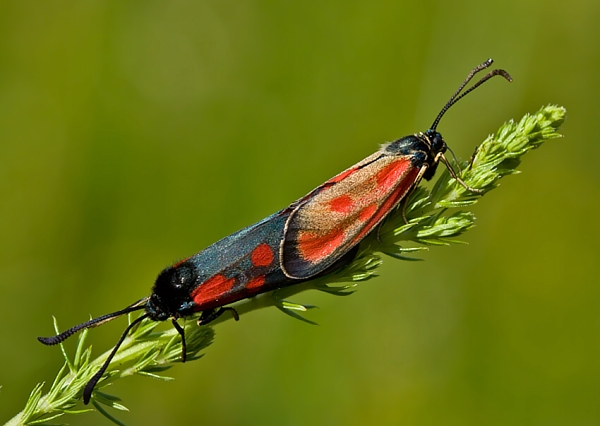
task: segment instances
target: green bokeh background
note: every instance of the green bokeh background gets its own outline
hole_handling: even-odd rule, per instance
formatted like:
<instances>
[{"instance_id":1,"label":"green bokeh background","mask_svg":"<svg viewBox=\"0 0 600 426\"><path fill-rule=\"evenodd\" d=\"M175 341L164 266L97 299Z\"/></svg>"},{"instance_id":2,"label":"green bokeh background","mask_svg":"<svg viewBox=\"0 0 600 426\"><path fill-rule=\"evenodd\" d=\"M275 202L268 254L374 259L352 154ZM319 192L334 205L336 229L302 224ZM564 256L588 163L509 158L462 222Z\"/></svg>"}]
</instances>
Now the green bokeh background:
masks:
<instances>
[{"instance_id":1,"label":"green bokeh background","mask_svg":"<svg viewBox=\"0 0 600 426\"><path fill-rule=\"evenodd\" d=\"M321 306L309 316L321 324L315 328L270 309L216 327L217 338L202 360L171 369L175 382L163 383L140 377L123 380L111 388L132 411L118 416L128 424L299 425L507 425L600 425L600 287L596 281L599 246L600 148L597 125L600 114L600 2L592 0L475 2L455 1L312 2L164 1L0 2L0 341L0 422L19 412L36 382L52 380L62 361L58 348L42 347L34 337L52 333L52 314L63 328L122 307L146 295L162 267L276 211L376 149L377 144L425 129L471 68L491 56L515 77L512 86L498 79L474 93L449 112L438 128L459 157L468 157L475 145L508 120L552 102L566 106L569 115L562 140L555 140L526 156L519 176L507 178L475 207L479 225L464 237L470 244L430 250L418 264L386 259L379 278L360 285L358 293L346 299L310 292L294 300ZM111 348L125 324L121 319L89 333L96 352ZM98 413L64 419L72 425L108 424Z\"/></svg>"}]
</instances>

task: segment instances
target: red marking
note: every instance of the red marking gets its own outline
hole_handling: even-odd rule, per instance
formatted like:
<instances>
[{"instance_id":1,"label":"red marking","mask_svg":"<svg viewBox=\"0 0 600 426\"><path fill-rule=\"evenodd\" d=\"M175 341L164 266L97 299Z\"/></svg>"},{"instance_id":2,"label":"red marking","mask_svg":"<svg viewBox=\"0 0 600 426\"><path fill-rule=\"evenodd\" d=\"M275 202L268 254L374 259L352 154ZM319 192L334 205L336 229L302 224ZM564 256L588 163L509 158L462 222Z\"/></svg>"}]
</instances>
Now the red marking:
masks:
<instances>
[{"instance_id":1,"label":"red marking","mask_svg":"<svg viewBox=\"0 0 600 426\"><path fill-rule=\"evenodd\" d=\"M235 283L235 278L227 279L223 274L219 274L212 277L197 287L191 294L192 300L198 305L217 300L231 290Z\"/></svg>"},{"instance_id":2,"label":"red marking","mask_svg":"<svg viewBox=\"0 0 600 426\"><path fill-rule=\"evenodd\" d=\"M405 159L401 159L393 162L387 165L378 172L375 177L378 186L384 190L388 190L395 185L405 172L410 165L410 160Z\"/></svg>"},{"instance_id":3,"label":"red marking","mask_svg":"<svg viewBox=\"0 0 600 426\"><path fill-rule=\"evenodd\" d=\"M331 211L336 212L342 213L346 214L351 212L354 204L352 199L347 195L342 195L333 199L329 203L329 207Z\"/></svg>"},{"instance_id":4,"label":"red marking","mask_svg":"<svg viewBox=\"0 0 600 426\"><path fill-rule=\"evenodd\" d=\"M298 250L303 258L308 261L317 262L330 255L341 245L345 238L345 234L343 230L334 229L326 235L320 236L313 232L301 231L298 236Z\"/></svg>"},{"instance_id":5,"label":"red marking","mask_svg":"<svg viewBox=\"0 0 600 426\"><path fill-rule=\"evenodd\" d=\"M361 168L357 167L345 171L324 183L311 192L300 199L295 203L292 204L294 207L302 204L308 200L312 199L313 197L321 191L330 187L338 183L346 178Z\"/></svg>"},{"instance_id":6,"label":"red marking","mask_svg":"<svg viewBox=\"0 0 600 426\"><path fill-rule=\"evenodd\" d=\"M247 285L246 284L246 289L251 290L259 288L264 285L265 281L265 276L258 276L249 281Z\"/></svg>"},{"instance_id":7,"label":"red marking","mask_svg":"<svg viewBox=\"0 0 600 426\"><path fill-rule=\"evenodd\" d=\"M349 169L345 171L334 177L325 183L325 184L330 183L337 183L345 179L359 169L359 168L354 167L356 168Z\"/></svg>"},{"instance_id":8,"label":"red marking","mask_svg":"<svg viewBox=\"0 0 600 426\"><path fill-rule=\"evenodd\" d=\"M375 213L379 205L375 204L371 204L360 211L359 216L359 221L364 222L368 221Z\"/></svg>"},{"instance_id":9,"label":"red marking","mask_svg":"<svg viewBox=\"0 0 600 426\"><path fill-rule=\"evenodd\" d=\"M269 245L265 243L262 243L253 250L251 254L251 261L254 266L269 266L273 262L274 256L273 251Z\"/></svg>"},{"instance_id":10,"label":"red marking","mask_svg":"<svg viewBox=\"0 0 600 426\"><path fill-rule=\"evenodd\" d=\"M378 211L370 217L369 221L353 239L353 244L354 244L362 240L385 215L400 202L414 183L419 173L419 168L414 168L408 172L404 179L398 184L398 187L394 191L380 206ZM367 210L370 206L364 209Z\"/></svg>"}]
</instances>

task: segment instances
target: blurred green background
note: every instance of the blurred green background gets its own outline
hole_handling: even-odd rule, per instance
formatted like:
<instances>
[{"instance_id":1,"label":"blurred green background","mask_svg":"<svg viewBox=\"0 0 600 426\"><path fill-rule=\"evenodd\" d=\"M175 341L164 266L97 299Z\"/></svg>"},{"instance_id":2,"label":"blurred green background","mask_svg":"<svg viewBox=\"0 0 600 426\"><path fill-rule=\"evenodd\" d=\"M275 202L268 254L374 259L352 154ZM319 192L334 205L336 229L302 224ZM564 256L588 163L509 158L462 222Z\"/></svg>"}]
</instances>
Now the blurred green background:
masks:
<instances>
[{"instance_id":1,"label":"blurred green background","mask_svg":"<svg viewBox=\"0 0 600 426\"><path fill-rule=\"evenodd\" d=\"M449 112L438 127L458 156L469 157L475 145L506 121L553 102L567 107L569 117L561 132L566 135L525 156L519 176L507 178L475 207L479 225L464 237L470 244L430 250L418 264L386 259L379 278L360 285L357 293L347 298L305 292L294 300L321 306L309 316L321 325L313 328L271 308L216 327L217 338L202 360L170 370L176 381L163 383L140 377L123 380L111 388L132 411L118 416L128 424L299 425L507 425L600 425L600 293L595 266L599 250L600 150L597 126L600 109L600 2L590 0L477 2L457 1L304 2L170 1L0 2L0 319L0 412L4 421L20 411L36 382L51 381L62 363L59 349L41 346L35 336L52 334L52 314L63 328L125 306L148 293L160 269L281 208L376 149L380 143L425 129L471 68L491 56L515 78L512 86L498 78L474 93ZM112 346L126 323L124 318L89 333L97 354ZM98 413L64 419L72 425L107 425Z\"/></svg>"}]
</instances>

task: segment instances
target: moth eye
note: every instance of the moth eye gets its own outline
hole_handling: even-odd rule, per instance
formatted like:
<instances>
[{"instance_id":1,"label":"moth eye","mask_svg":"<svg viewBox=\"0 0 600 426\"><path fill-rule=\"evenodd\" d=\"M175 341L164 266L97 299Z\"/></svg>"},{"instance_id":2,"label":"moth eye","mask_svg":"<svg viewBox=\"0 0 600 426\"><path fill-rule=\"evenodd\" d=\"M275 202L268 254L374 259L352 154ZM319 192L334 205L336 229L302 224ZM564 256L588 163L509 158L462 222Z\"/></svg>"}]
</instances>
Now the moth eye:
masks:
<instances>
[{"instance_id":1,"label":"moth eye","mask_svg":"<svg viewBox=\"0 0 600 426\"><path fill-rule=\"evenodd\" d=\"M441 134L436 132L433 137L432 142L432 150L435 152L445 151L445 142Z\"/></svg>"}]
</instances>

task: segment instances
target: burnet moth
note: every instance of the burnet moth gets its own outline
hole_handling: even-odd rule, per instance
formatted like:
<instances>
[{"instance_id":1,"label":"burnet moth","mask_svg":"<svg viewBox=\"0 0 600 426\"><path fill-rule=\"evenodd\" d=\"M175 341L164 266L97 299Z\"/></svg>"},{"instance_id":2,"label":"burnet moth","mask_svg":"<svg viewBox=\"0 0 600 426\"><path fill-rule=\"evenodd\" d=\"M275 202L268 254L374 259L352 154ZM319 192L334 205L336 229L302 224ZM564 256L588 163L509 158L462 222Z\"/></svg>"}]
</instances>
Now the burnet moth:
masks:
<instances>
[{"instance_id":1,"label":"burnet moth","mask_svg":"<svg viewBox=\"0 0 600 426\"><path fill-rule=\"evenodd\" d=\"M380 150L332 178L286 208L215 243L202 251L163 270L156 279L151 295L121 310L87 321L52 337L37 339L45 345L58 344L80 330L96 326L120 316L138 310L146 311L126 328L102 367L87 384L83 393L83 401L87 404L95 387L130 330L146 318L156 321L170 320L182 338L182 361L185 361L186 350L184 329L178 324L177 319L201 313L197 325L205 325L229 310L237 321L237 312L227 305L256 295L316 278L339 268L352 261L362 240L415 189L422 179L431 180L440 161L447 167L452 177L468 190L478 194L482 191L467 186L460 178L444 155L448 147L442 136L436 129L441 119L450 107L481 84L498 75L512 82L510 75L500 68L489 72L468 89L463 91L475 74L489 67L494 62L490 59L473 69L442 109L427 132L407 136L383 146Z\"/></svg>"}]
</instances>

